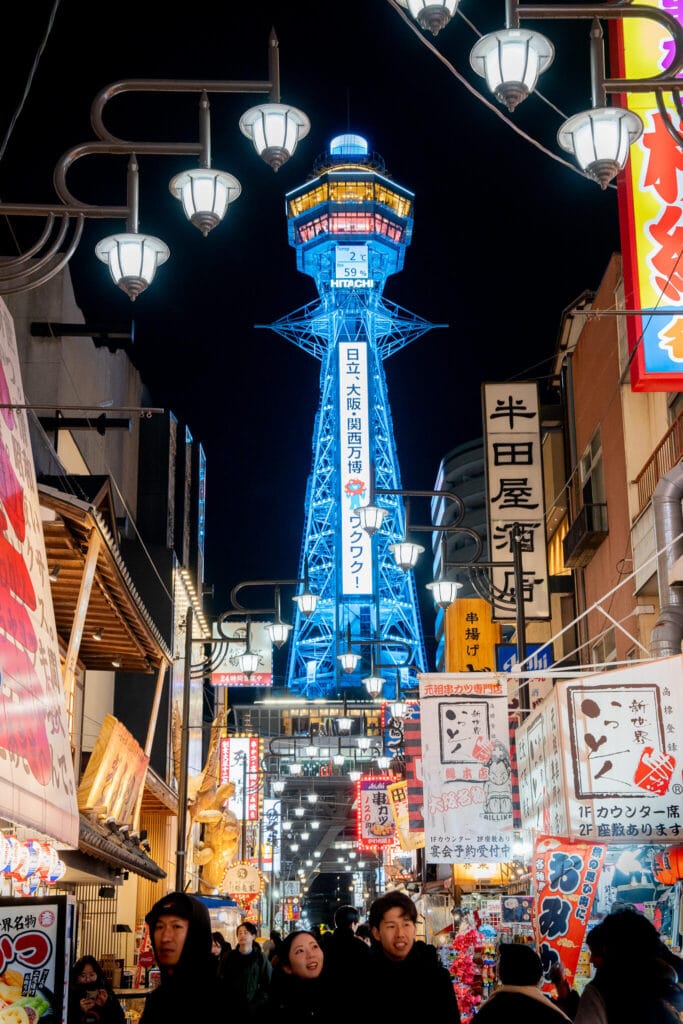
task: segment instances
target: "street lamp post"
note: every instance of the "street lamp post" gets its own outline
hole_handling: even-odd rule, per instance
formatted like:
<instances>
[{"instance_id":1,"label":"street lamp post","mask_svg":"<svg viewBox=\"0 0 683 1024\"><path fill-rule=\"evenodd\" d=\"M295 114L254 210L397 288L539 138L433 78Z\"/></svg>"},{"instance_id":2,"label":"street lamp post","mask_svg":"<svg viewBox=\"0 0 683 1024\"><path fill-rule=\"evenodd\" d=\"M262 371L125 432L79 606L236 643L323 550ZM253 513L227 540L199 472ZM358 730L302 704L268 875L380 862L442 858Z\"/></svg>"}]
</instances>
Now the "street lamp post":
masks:
<instances>
[{"instance_id":1,"label":"street lamp post","mask_svg":"<svg viewBox=\"0 0 683 1024\"><path fill-rule=\"evenodd\" d=\"M169 249L161 239L138 232L138 156L196 156L199 167L177 173L170 183L170 192L181 201L187 217L205 236L218 224L242 190L235 176L211 168L209 94L268 94L268 102L248 109L239 120L240 131L252 142L258 155L276 171L294 153L299 140L309 132L310 122L301 110L280 102L279 45L274 30L269 36L268 57L268 80L162 80L142 79L117 81L101 90L91 106L91 124L97 139L74 146L60 158L54 170L53 181L59 202L51 204L0 203L0 216L42 218L46 223L38 242L17 257L2 260L0 271L0 295L27 291L46 283L66 266L81 241L85 219L124 219L126 231L103 238L96 247L96 256L108 265L114 282L134 300L152 281L158 266L169 258ZM198 140L193 142L129 141L113 135L105 125L103 115L106 104L116 96L126 93L191 93L200 95ZM74 196L67 185L67 172L79 158L98 155L128 156L126 205L114 206L85 203Z\"/></svg>"},{"instance_id":2,"label":"street lamp post","mask_svg":"<svg viewBox=\"0 0 683 1024\"><path fill-rule=\"evenodd\" d=\"M538 77L551 64L554 54L553 44L540 33L521 28L523 20L588 20L592 22L590 34L590 67L592 91L592 108L569 118L558 130L558 145L574 155L584 173L605 188L626 165L630 146L643 132L642 120L632 111L606 104L609 94L654 93L665 127L679 147L683 147L683 135L666 107L665 98L669 94L680 119L682 114L680 70L683 66L683 29L672 13L655 7L635 3L567 4L525 4L515 0L505 0L506 28L481 37L470 53L470 63L474 71L484 78L497 99L512 110L534 91ZM607 75L601 22L635 18L656 22L670 34L672 41L666 70L641 78L614 78ZM436 34L448 24L455 12L457 0L395 0L401 7L406 7L421 27Z\"/></svg>"}]
</instances>

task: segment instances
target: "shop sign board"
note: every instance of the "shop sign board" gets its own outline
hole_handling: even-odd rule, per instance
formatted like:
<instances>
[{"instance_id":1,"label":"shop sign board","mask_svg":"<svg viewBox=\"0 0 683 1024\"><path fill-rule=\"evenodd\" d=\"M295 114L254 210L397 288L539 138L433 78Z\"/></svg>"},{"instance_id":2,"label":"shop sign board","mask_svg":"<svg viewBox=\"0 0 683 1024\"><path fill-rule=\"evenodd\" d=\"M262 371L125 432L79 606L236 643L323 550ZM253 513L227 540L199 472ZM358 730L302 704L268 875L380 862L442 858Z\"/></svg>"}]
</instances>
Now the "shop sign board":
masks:
<instances>
[{"instance_id":1,"label":"shop sign board","mask_svg":"<svg viewBox=\"0 0 683 1024\"><path fill-rule=\"evenodd\" d=\"M0 899L0 974L2 978L3 1019L11 1024L42 1017L65 1024L67 1017L70 956L73 940L75 898L67 896L31 897L19 900Z\"/></svg>"},{"instance_id":2,"label":"shop sign board","mask_svg":"<svg viewBox=\"0 0 683 1024\"><path fill-rule=\"evenodd\" d=\"M602 869L607 848L604 844L574 841L541 835L536 841L533 859L533 873L535 885L535 904L534 921L538 951L547 977L552 967L561 963L570 986L573 980Z\"/></svg>"},{"instance_id":3,"label":"shop sign board","mask_svg":"<svg viewBox=\"0 0 683 1024\"><path fill-rule=\"evenodd\" d=\"M570 680L557 681L552 691L516 731L520 793L523 827L540 833L608 843L680 842L683 814L679 745L683 727L683 664L678 656Z\"/></svg>"},{"instance_id":4,"label":"shop sign board","mask_svg":"<svg viewBox=\"0 0 683 1024\"><path fill-rule=\"evenodd\" d=\"M629 160L618 180L618 189L624 281L625 305L641 314L624 317L630 354L631 387L635 391L680 391L683 387L683 279L679 258L680 248L681 218L679 185L681 165L681 148L669 133L653 92L638 91L624 93L623 104L639 116L644 124L643 135L629 148ZM673 42L666 27L651 18L619 18L609 24L616 78L637 79L666 74L673 57ZM683 26L683 11L677 0L648 0L653 9L666 12ZM679 124L679 115L670 98L664 97L663 101L674 124Z\"/></svg>"},{"instance_id":5,"label":"shop sign board","mask_svg":"<svg viewBox=\"0 0 683 1024\"><path fill-rule=\"evenodd\" d=\"M538 386L535 382L514 382L502 384L482 384L483 415L485 432L489 544L492 561L507 563L491 571L496 597L493 608L495 620L515 619L518 598L513 563L513 526L517 523L522 531L522 589L526 620L539 619L544 620L550 617L544 494Z\"/></svg>"},{"instance_id":6,"label":"shop sign board","mask_svg":"<svg viewBox=\"0 0 683 1024\"><path fill-rule=\"evenodd\" d=\"M489 673L435 673L419 675L420 689L426 861L430 863L496 863L511 859L513 811L506 676Z\"/></svg>"},{"instance_id":7,"label":"shop sign board","mask_svg":"<svg viewBox=\"0 0 683 1024\"><path fill-rule=\"evenodd\" d=\"M281 860L282 832L281 828L283 803L281 799L267 798L263 800L262 841L262 851L261 866L264 872L270 873L272 872L279 873Z\"/></svg>"},{"instance_id":8,"label":"shop sign board","mask_svg":"<svg viewBox=\"0 0 683 1024\"><path fill-rule=\"evenodd\" d=\"M261 744L260 737L253 735L222 737L220 741L219 754L219 777L220 785L230 782L234 787L234 792L229 801L229 809L239 820L258 821L261 801L261 790L259 785Z\"/></svg>"},{"instance_id":9,"label":"shop sign board","mask_svg":"<svg viewBox=\"0 0 683 1024\"><path fill-rule=\"evenodd\" d=\"M247 651L247 621L224 620L221 625L222 632L219 633L217 623L213 624L213 634L214 640L220 639L224 634L231 639L223 645L224 649L219 648L218 660L211 673L211 682L213 686L248 687L258 686L271 687L273 682L272 667L272 644L267 630L268 622L249 622L249 650L257 655L259 660L257 669L247 677L240 666L239 657ZM201 648L201 642L195 645Z\"/></svg>"},{"instance_id":10,"label":"shop sign board","mask_svg":"<svg viewBox=\"0 0 683 1024\"><path fill-rule=\"evenodd\" d=\"M356 783L357 831L357 848L362 851L373 851L395 843L395 826L391 811L387 788L391 781L389 775L364 775Z\"/></svg>"},{"instance_id":11,"label":"shop sign board","mask_svg":"<svg viewBox=\"0 0 683 1024\"><path fill-rule=\"evenodd\" d=\"M149 759L135 739L120 721L108 713L105 718L78 790L78 802L79 810L106 818L112 818L118 824L126 824L137 829L140 806Z\"/></svg>"},{"instance_id":12,"label":"shop sign board","mask_svg":"<svg viewBox=\"0 0 683 1024\"><path fill-rule=\"evenodd\" d=\"M418 714L415 718L407 719L404 723L404 747L409 819L411 831L424 833L424 825L423 808L424 796L422 774L421 727L418 707Z\"/></svg>"},{"instance_id":13,"label":"shop sign board","mask_svg":"<svg viewBox=\"0 0 683 1024\"><path fill-rule=\"evenodd\" d=\"M31 444L13 324L6 305L0 300L0 403L6 407L0 410L0 564L3 570L0 574L0 750L3 765L0 775L0 818L24 825L73 848L78 846L79 822L62 673Z\"/></svg>"},{"instance_id":14,"label":"shop sign board","mask_svg":"<svg viewBox=\"0 0 683 1024\"><path fill-rule=\"evenodd\" d=\"M408 782L404 779L386 787L390 806L396 828L396 836L402 850L413 850L424 848L424 831L411 833L408 808Z\"/></svg>"},{"instance_id":15,"label":"shop sign board","mask_svg":"<svg viewBox=\"0 0 683 1024\"><path fill-rule=\"evenodd\" d=\"M481 671L492 672L496 667L496 648L501 639L502 626L492 620L491 607L490 603L480 598L459 598L446 608L444 619L445 631L445 669L450 672Z\"/></svg>"}]
</instances>

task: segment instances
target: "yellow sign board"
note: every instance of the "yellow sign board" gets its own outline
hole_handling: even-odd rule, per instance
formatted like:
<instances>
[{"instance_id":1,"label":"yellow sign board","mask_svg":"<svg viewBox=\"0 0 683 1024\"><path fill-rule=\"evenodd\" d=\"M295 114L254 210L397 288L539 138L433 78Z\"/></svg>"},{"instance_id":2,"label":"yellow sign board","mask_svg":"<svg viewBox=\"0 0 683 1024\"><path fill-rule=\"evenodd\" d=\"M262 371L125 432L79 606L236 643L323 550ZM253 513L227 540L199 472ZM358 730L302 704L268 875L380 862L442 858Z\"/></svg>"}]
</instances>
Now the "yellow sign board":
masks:
<instances>
[{"instance_id":1,"label":"yellow sign board","mask_svg":"<svg viewBox=\"0 0 683 1024\"><path fill-rule=\"evenodd\" d=\"M453 602L445 611L445 672L489 671L495 671L495 645L502 641L502 629L500 624L491 621L491 608L488 602L478 598L474 599L462 598Z\"/></svg>"}]
</instances>

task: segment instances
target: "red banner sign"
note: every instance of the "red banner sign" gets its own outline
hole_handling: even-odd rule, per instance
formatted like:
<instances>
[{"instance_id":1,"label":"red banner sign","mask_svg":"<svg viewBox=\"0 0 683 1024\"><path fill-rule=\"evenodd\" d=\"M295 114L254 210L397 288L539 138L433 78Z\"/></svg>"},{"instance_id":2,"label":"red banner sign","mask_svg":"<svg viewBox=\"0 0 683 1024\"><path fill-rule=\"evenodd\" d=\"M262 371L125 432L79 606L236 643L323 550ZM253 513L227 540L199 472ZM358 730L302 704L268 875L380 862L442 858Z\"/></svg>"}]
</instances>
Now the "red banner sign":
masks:
<instances>
[{"instance_id":1,"label":"red banner sign","mask_svg":"<svg viewBox=\"0 0 683 1024\"><path fill-rule=\"evenodd\" d=\"M581 842L545 836L538 839L535 846L533 865L536 896L534 920L538 950L546 976L553 965L561 960L569 985L573 980L606 851L606 845Z\"/></svg>"}]
</instances>

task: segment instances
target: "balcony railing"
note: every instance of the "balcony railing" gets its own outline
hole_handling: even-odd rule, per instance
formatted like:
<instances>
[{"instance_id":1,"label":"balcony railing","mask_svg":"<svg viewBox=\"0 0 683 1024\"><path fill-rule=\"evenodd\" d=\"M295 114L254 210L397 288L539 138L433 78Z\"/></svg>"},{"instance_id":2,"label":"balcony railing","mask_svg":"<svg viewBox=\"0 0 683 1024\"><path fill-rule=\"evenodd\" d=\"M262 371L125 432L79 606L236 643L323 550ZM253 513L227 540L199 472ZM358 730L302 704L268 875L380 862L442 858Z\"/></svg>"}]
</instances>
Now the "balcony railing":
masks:
<instances>
[{"instance_id":1,"label":"balcony railing","mask_svg":"<svg viewBox=\"0 0 683 1024\"><path fill-rule=\"evenodd\" d=\"M599 504L585 504L580 510L563 540L564 560L565 566L572 568L583 568L588 565L597 549L608 533L607 512L607 506L604 502Z\"/></svg>"},{"instance_id":2,"label":"balcony railing","mask_svg":"<svg viewBox=\"0 0 683 1024\"><path fill-rule=\"evenodd\" d=\"M683 457L683 412L671 426L650 458L634 481L637 488L638 500L638 516L648 504L661 477L678 463Z\"/></svg>"}]
</instances>

